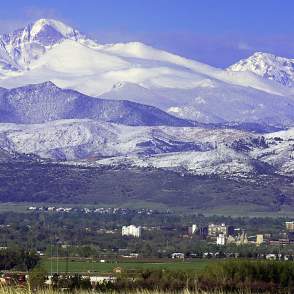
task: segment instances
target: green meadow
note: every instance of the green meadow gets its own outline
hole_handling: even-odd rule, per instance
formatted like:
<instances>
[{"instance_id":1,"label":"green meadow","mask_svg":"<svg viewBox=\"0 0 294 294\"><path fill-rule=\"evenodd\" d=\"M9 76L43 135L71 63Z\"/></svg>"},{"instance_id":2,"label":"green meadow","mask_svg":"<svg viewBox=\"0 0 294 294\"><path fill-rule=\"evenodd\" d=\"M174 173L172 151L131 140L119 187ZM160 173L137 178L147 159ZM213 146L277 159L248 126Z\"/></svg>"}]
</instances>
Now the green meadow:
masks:
<instances>
[{"instance_id":1,"label":"green meadow","mask_svg":"<svg viewBox=\"0 0 294 294\"><path fill-rule=\"evenodd\" d=\"M153 270L163 269L170 270L180 270L199 271L206 267L210 262L209 260L204 260L202 259L190 261L168 261L164 260L162 261L158 260L154 261L108 261L104 263L99 261L89 260L71 260L67 261L63 259L58 260L56 259L45 259L42 261L42 265L48 273L53 272L53 273L58 272L83 273L91 272L92 273L100 273L104 274L113 272L115 268L120 268L125 271L129 270L133 271L140 270L144 270L148 269Z\"/></svg>"}]
</instances>

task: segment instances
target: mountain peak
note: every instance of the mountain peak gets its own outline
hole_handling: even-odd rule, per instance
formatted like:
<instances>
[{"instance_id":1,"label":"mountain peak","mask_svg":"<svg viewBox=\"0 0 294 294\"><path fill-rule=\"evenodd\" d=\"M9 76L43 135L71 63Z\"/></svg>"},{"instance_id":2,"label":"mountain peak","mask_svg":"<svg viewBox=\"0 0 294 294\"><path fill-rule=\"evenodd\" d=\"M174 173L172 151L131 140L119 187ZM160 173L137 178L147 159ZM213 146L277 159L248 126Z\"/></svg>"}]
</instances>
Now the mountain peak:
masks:
<instances>
[{"instance_id":1,"label":"mountain peak","mask_svg":"<svg viewBox=\"0 0 294 294\"><path fill-rule=\"evenodd\" d=\"M45 81L45 82L37 84L33 84L30 86L43 87L50 88L54 88L61 89L55 85L52 81Z\"/></svg>"},{"instance_id":2,"label":"mountain peak","mask_svg":"<svg viewBox=\"0 0 294 294\"><path fill-rule=\"evenodd\" d=\"M254 53L248 58L258 57L267 58L271 58L273 59L277 56L271 53L258 51Z\"/></svg>"},{"instance_id":3,"label":"mountain peak","mask_svg":"<svg viewBox=\"0 0 294 294\"><path fill-rule=\"evenodd\" d=\"M245 71L254 73L262 77L267 79L272 80L285 86L294 87L294 59L291 59L274 55L274 54L262 52L256 52L246 59L243 59L229 67L227 70L232 71Z\"/></svg>"},{"instance_id":4,"label":"mountain peak","mask_svg":"<svg viewBox=\"0 0 294 294\"><path fill-rule=\"evenodd\" d=\"M53 30L61 35L65 38L70 38L80 33L76 30L60 21L52 19L40 19L35 22L36 23L31 24L30 34L32 38L34 38L44 31Z\"/></svg>"},{"instance_id":5,"label":"mountain peak","mask_svg":"<svg viewBox=\"0 0 294 294\"><path fill-rule=\"evenodd\" d=\"M12 65L9 67L19 70L24 70L30 67L31 62L37 59L53 46L67 39L76 41L85 38L78 31L60 21L52 19L40 19L35 22L28 25L11 33L0 36L1 51L0 52L0 60L2 59L5 64Z\"/></svg>"}]
</instances>

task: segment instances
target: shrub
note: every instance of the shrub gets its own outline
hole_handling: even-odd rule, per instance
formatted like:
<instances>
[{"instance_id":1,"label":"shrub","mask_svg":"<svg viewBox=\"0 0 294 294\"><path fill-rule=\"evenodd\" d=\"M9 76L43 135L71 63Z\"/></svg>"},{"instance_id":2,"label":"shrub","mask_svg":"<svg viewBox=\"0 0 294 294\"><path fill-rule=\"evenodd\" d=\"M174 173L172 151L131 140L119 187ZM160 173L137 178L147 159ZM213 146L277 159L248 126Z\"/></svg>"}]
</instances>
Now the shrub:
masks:
<instances>
[{"instance_id":1,"label":"shrub","mask_svg":"<svg viewBox=\"0 0 294 294\"><path fill-rule=\"evenodd\" d=\"M265 291L276 292L279 290L287 289L287 291L294 291L294 264L291 262L272 261L232 260L229 261L224 261L216 264L212 264L206 268L206 269L199 277L199 287L206 290L215 289L221 289L233 291L236 291L240 289L250 289L256 291Z\"/></svg>"}]
</instances>

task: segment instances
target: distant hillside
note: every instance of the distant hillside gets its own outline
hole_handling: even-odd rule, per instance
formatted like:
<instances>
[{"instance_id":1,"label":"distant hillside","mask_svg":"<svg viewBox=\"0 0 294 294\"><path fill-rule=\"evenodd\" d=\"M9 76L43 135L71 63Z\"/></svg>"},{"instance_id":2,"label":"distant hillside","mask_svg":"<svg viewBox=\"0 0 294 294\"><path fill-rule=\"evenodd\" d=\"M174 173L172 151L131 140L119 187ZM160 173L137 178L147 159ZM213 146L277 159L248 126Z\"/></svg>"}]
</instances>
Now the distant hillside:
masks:
<instances>
[{"instance_id":1,"label":"distant hillside","mask_svg":"<svg viewBox=\"0 0 294 294\"><path fill-rule=\"evenodd\" d=\"M273 177L263 178L262 183L248 183L237 181L221 179L217 177L182 175L177 173L154 169L143 169L125 168L121 169L101 168L86 168L48 163L40 163L33 161L19 160L13 162L0 162L0 202L7 202L67 203L120 205L140 201L166 205L173 208L180 207L199 209L204 212L216 208L230 209L235 206L247 210L274 212L292 207L293 203L293 187L286 177Z\"/></svg>"},{"instance_id":2,"label":"distant hillside","mask_svg":"<svg viewBox=\"0 0 294 294\"><path fill-rule=\"evenodd\" d=\"M118 101L95 98L81 94L77 91L59 88L49 81L44 83L25 86L9 90L0 90L0 122L7 122L31 124L32 123L41 123L56 120L63 119L86 118L129 125L151 125L188 126L194 125L189 121L174 117L155 107L122 100Z\"/></svg>"}]
</instances>

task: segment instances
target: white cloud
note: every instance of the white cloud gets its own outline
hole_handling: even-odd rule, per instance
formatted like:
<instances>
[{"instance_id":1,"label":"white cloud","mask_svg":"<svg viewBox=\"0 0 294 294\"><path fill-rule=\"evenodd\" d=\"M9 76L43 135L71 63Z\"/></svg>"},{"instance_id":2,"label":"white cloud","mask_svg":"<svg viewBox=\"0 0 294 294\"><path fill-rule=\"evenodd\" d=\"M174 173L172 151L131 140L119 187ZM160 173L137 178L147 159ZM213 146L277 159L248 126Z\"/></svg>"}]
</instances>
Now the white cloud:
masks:
<instances>
[{"instance_id":1,"label":"white cloud","mask_svg":"<svg viewBox=\"0 0 294 294\"><path fill-rule=\"evenodd\" d=\"M238 42L237 47L239 50L251 50L253 49L248 43L244 42Z\"/></svg>"},{"instance_id":2,"label":"white cloud","mask_svg":"<svg viewBox=\"0 0 294 294\"><path fill-rule=\"evenodd\" d=\"M42 18L58 18L58 13L55 9L51 8L41 8L34 6L30 6L25 8L24 7L23 14L25 18L30 20L34 20Z\"/></svg>"},{"instance_id":3,"label":"white cloud","mask_svg":"<svg viewBox=\"0 0 294 294\"><path fill-rule=\"evenodd\" d=\"M27 23L23 20L19 20L11 19L3 20L4 19L0 20L0 33L7 33L12 31L18 28L22 27Z\"/></svg>"}]
</instances>

